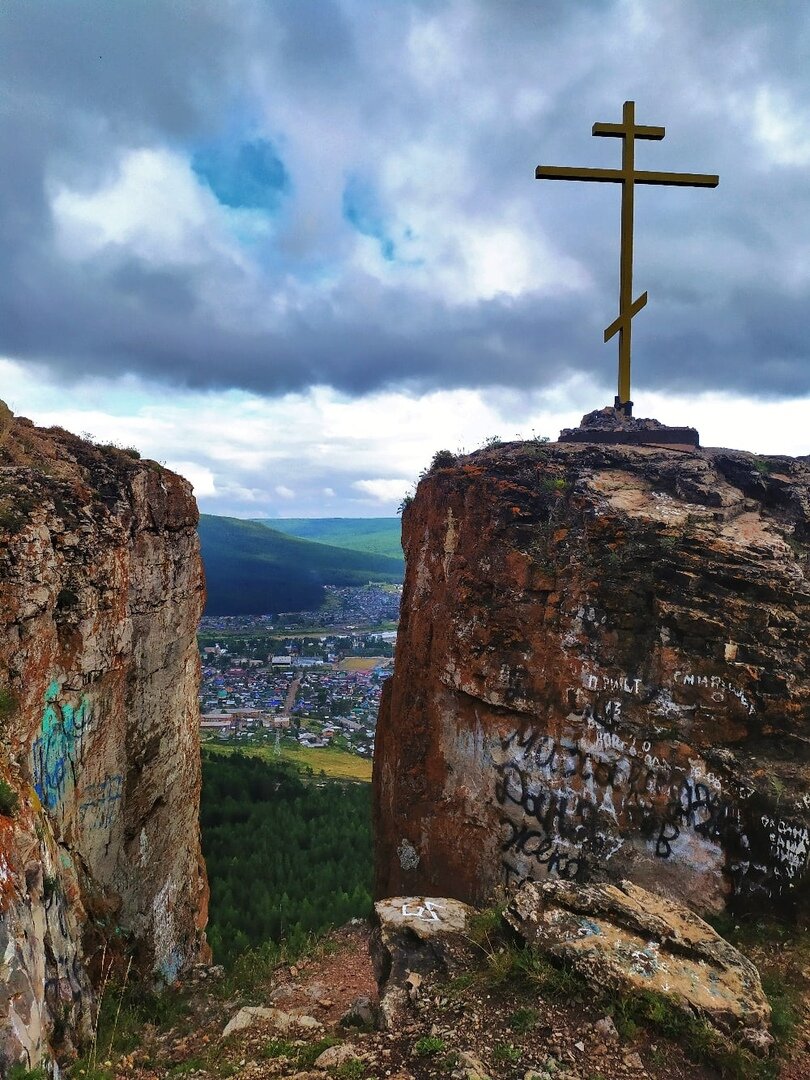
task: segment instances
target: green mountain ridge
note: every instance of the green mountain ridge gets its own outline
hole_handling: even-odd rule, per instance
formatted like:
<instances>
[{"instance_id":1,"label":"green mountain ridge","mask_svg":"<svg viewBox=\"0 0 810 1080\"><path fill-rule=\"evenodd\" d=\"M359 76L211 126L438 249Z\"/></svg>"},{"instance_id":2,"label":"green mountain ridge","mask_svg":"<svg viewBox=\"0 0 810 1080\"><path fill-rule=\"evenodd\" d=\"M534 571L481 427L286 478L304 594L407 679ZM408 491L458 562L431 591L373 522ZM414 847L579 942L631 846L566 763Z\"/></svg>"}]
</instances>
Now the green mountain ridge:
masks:
<instances>
[{"instance_id":1,"label":"green mountain ridge","mask_svg":"<svg viewBox=\"0 0 810 1080\"><path fill-rule=\"evenodd\" d=\"M206 615L266 614L270 612L318 609L324 598L324 585L359 586L367 584L370 580L397 583L402 582L404 570L402 560L380 555L297 538L253 521L204 514L200 516L199 533L208 591Z\"/></svg>"},{"instance_id":2,"label":"green mountain ridge","mask_svg":"<svg viewBox=\"0 0 810 1080\"><path fill-rule=\"evenodd\" d=\"M275 518L253 519L259 523L284 534L342 548L387 556L404 562L401 544L401 522L398 517L368 518L336 518Z\"/></svg>"}]
</instances>

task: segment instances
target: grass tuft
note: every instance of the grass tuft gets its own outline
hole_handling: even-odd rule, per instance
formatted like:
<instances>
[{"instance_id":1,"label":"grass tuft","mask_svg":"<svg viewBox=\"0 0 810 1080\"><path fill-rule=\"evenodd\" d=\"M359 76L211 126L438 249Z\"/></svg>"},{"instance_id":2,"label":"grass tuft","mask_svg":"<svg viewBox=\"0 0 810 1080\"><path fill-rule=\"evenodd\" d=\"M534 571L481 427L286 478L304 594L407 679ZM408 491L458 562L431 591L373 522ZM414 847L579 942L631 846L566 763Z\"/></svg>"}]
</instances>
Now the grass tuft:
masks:
<instances>
[{"instance_id":1,"label":"grass tuft","mask_svg":"<svg viewBox=\"0 0 810 1080\"><path fill-rule=\"evenodd\" d=\"M335 1071L335 1076L340 1080L358 1080L364 1075L365 1069L364 1062L358 1058L354 1058L340 1064Z\"/></svg>"},{"instance_id":2,"label":"grass tuft","mask_svg":"<svg viewBox=\"0 0 810 1080\"><path fill-rule=\"evenodd\" d=\"M632 1040L642 1025L652 1028L682 1046L691 1060L698 1064L705 1064L718 1070L721 1076L730 1080L774 1080L780 1068L774 1061L764 1061L726 1039L698 1017L682 1011L665 998L651 992L640 992L635 994L618 996L613 1003L613 1019L621 1038Z\"/></svg>"},{"instance_id":3,"label":"grass tuft","mask_svg":"<svg viewBox=\"0 0 810 1080\"><path fill-rule=\"evenodd\" d=\"M539 1014L537 1010L532 1008L522 1008L513 1012L510 1016L508 1021L511 1029L520 1034L526 1034L534 1028L537 1023L539 1018Z\"/></svg>"},{"instance_id":4,"label":"grass tuft","mask_svg":"<svg viewBox=\"0 0 810 1080\"><path fill-rule=\"evenodd\" d=\"M494 1047L492 1056L496 1061L506 1063L515 1064L520 1060L522 1053L521 1049L511 1044L501 1043Z\"/></svg>"},{"instance_id":5,"label":"grass tuft","mask_svg":"<svg viewBox=\"0 0 810 1080\"><path fill-rule=\"evenodd\" d=\"M423 1036L414 1043L413 1050L416 1055L422 1057L431 1057L446 1050L446 1044L444 1040L436 1036Z\"/></svg>"}]
</instances>

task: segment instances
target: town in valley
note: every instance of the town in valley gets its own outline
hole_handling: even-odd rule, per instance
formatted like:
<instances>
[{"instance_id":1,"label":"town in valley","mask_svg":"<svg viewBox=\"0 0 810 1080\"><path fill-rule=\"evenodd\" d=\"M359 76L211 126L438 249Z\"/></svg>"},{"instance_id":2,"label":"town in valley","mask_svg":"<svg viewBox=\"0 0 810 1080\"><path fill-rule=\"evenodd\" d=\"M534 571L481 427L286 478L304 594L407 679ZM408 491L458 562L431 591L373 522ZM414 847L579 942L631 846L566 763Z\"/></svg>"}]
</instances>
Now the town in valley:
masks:
<instances>
[{"instance_id":1,"label":"town in valley","mask_svg":"<svg viewBox=\"0 0 810 1080\"><path fill-rule=\"evenodd\" d=\"M200 729L202 742L231 746L267 747L281 753L286 747L337 748L370 759L373 754L375 730L382 684L392 673L401 586L371 584L364 587L327 587L327 602L315 612L288 612L258 616L214 616L202 618L198 635L202 668L200 695Z\"/></svg>"}]
</instances>

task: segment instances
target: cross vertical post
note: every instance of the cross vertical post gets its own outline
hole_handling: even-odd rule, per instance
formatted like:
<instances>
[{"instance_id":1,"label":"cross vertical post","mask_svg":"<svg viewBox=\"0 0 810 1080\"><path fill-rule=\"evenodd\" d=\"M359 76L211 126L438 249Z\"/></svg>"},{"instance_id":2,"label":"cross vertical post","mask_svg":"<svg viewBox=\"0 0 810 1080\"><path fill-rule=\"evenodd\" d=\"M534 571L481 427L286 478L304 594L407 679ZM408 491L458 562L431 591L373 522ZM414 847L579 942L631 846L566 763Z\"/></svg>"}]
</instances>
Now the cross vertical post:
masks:
<instances>
[{"instance_id":1,"label":"cross vertical post","mask_svg":"<svg viewBox=\"0 0 810 1080\"><path fill-rule=\"evenodd\" d=\"M716 187L720 181L717 175L639 171L635 169L635 142L636 138L659 141L665 137L665 128L656 126L637 125L635 121L635 102L625 101L621 123L595 123L591 131L594 136L623 138L621 169L574 168L538 165L534 176L538 179L557 179L620 183L622 187L620 253L619 316L604 331L604 342L619 333L618 391L614 406L630 415L633 409L630 394L631 338L632 319L647 303L646 291L633 301L634 193L635 184Z\"/></svg>"},{"instance_id":2,"label":"cross vertical post","mask_svg":"<svg viewBox=\"0 0 810 1080\"><path fill-rule=\"evenodd\" d=\"M629 312L632 305L634 198L634 185L632 178L635 163L634 102L628 101L623 106L623 125L625 129L622 147L622 170L626 179L622 185L619 313L623 321L619 331L619 360L618 395L620 404L630 400L630 369L632 316Z\"/></svg>"}]
</instances>

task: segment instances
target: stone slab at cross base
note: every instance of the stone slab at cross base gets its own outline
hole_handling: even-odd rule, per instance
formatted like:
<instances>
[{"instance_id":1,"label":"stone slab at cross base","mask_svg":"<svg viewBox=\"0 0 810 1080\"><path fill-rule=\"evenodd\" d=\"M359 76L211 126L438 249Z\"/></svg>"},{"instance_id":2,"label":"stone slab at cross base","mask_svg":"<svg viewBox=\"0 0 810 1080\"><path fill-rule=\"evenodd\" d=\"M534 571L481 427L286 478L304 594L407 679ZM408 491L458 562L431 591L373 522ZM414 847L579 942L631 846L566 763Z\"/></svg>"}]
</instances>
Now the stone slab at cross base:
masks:
<instances>
[{"instance_id":1,"label":"stone slab at cross base","mask_svg":"<svg viewBox=\"0 0 810 1080\"><path fill-rule=\"evenodd\" d=\"M476 913L474 909L457 900L437 897L410 897L398 896L375 902L374 915L376 924L369 947L379 990L381 1025L388 1029L394 1028L407 1011L409 1002L416 999L424 976L435 973L446 979L469 964L472 948L467 933L468 919Z\"/></svg>"},{"instance_id":2,"label":"stone slab at cross base","mask_svg":"<svg viewBox=\"0 0 810 1080\"><path fill-rule=\"evenodd\" d=\"M582 885L562 880L549 880L542 883L526 883L516 892L505 913L506 922L527 942L558 961L565 961L594 987L626 993L650 992L660 996L682 1011L700 1016L724 1034L739 1037L748 1047L759 1052L773 1041L766 1035L771 1012L755 966L686 906L652 893L631 883Z\"/></svg>"},{"instance_id":3,"label":"stone slab at cross base","mask_svg":"<svg viewBox=\"0 0 810 1080\"><path fill-rule=\"evenodd\" d=\"M699 446L699 434L695 428L684 426L671 427L651 418L634 418L625 414L620 408L607 407L585 415L578 428L565 429L560 433L559 442L583 442L643 446L664 446L674 449L690 450Z\"/></svg>"}]
</instances>

